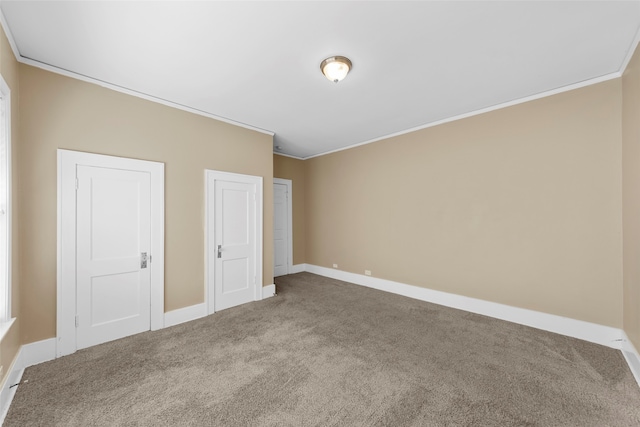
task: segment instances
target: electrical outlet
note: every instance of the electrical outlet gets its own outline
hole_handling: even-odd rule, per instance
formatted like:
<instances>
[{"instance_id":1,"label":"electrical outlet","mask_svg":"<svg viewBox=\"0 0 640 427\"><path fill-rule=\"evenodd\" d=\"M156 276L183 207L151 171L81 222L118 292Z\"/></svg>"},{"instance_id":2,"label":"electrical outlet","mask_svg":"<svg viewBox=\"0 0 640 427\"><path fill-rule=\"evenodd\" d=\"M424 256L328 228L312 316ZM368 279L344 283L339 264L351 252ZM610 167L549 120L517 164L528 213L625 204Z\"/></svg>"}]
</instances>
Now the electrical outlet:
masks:
<instances>
[{"instance_id":1,"label":"electrical outlet","mask_svg":"<svg viewBox=\"0 0 640 427\"><path fill-rule=\"evenodd\" d=\"M335 264L334 262L333 267L334 268L338 268L338 264Z\"/></svg>"},{"instance_id":2,"label":"electrical outlet","mask_svg":"<svg viewBox=\"0 0 640 427\"><path fill-rule=\"evenodd\" d=\"M369 270L365 270L365 275L367 276L371 276L371 271Z\"/></svg>"}]
</instances>

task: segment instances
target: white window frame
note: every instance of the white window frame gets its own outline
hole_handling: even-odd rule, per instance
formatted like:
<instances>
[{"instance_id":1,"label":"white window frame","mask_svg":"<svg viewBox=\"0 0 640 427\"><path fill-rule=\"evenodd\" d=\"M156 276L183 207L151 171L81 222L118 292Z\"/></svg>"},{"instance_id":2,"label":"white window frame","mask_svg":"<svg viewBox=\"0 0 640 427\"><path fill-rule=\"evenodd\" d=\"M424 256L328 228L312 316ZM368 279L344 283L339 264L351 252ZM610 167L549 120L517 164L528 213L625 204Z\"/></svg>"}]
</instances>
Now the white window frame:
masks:
<instances>
[{"instance_id":1,"label":"white window frame","mask_svg":"<svg viewBox=\"0 0 640 427\"><path fill-rule=\"evenodd\" d=\"M6 238L4 242L0 242L2 246L0 253L0 340L4 337L14 320L11 316L11 270L12 258L11 254L12 242L12 206L11 199L12 195L11 186L11 90L4 79L0 74L0 118L2 122L0 126L0 160L4 167L0 169L3 176L0 176L0 186L3 180L6 186L5 200L0 199L0 227L6 227Z\"/></svg>"}]
</instances>

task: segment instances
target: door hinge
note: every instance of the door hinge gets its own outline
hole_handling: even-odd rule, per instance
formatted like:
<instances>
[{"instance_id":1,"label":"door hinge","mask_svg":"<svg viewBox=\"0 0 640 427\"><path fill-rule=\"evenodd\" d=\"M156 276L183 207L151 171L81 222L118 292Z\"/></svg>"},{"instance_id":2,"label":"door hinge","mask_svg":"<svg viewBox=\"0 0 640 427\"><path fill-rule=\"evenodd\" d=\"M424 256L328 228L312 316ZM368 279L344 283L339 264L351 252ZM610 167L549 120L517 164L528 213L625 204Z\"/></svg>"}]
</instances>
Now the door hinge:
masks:
<instances>
[{"instance_id":1,"label":"door hinge","mask_svg":"<svg viewBox=\"0 0 640 427\"><path fill-rule=\"evenodd\" d=\"M75 318L75 326L76 328L79 327L79 315L76 315Z\"/></svg>"},{"instance_id":2,"label":"door hinge","mask_svg":"<svg viewBox=\"0 0 640 427\"><path fill-rule=\"evenodd\" d=\"M149 263L152 263L152 255L149 255Z\"/></svg>"},{"instance_id":3,"label":"door hinge","mask_svg":"<svg viewBox=\"0 0 640 427\"><path fill-rule=\"evenodd\" d=\"M75 180L75 189L78 190L79 186L79 180L77 177Z\"/></svg>"}]
</instances>

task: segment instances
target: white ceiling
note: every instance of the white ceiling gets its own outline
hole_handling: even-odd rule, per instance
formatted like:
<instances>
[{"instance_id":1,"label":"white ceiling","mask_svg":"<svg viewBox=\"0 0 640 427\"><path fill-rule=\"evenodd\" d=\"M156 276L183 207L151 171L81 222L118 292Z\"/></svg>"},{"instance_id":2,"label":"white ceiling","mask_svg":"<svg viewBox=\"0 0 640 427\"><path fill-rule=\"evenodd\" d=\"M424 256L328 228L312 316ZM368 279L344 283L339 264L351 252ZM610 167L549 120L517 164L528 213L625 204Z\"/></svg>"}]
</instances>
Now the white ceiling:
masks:
<instances>
[{"instance_id":1,"label":"white ceiling","mask_svg":"<svg viewBox=\"0 0 640 427\"><path fill-rule=\"evenodd\" d=\"M21 56L26 58L272 132L283 153L303 158L367 141L506 102L619 72L631 47L640 24L640 1L434 2L270 2L188 2L2 1L0 5ZM345 55L353 61L353 70L344 81L334 85L321 74L319 64L326 56Z\"/></svg>"}]
</instances>

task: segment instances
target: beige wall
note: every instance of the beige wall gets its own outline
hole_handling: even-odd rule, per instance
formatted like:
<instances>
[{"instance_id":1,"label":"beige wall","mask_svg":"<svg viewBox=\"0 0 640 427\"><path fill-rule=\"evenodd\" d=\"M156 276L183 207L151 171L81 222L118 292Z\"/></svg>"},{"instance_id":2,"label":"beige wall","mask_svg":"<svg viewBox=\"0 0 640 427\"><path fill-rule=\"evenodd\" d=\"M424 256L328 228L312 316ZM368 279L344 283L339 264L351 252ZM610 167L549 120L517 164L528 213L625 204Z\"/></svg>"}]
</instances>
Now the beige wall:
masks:
<instances>
[{"instance_id":1,"label":"beige wall","mask_svg":"<svg viewBox=\"0 0 640 427\"><path fill-rule=\"evenodd\" d=\"M623 200L623 212L624 292L624 329L636 348L640 350L640 49L637 49L622 78L623 109L622 122Z\"/></svg>"},{"instance_id":2,"label":"beige wall","mask_svg":"<svg viewBox=\"0 0 640 427\"><path fill-rule=\"evenodd\" d=\"M20 236L21 218L19 211L19 201L18 188L19 172L18 167L20 151L19 108L20 93L19 88L19 65L11 49L4 31L0 29L0 73L11 90L11 105L12 183L12 252L12 305L11 309L12 317L17 318L11 329L0 343L0 364L4 369L4 377L0 377L0 384L3 383L18 352L21 344L20 333L21 316L20 311L20 283L19 261L18 257Z\"/></svg>"},{"instance_id":3,"label":"beige wall","mask_svg":"<svg viewBox=\"0 0 640 427\"><path fill-rule=\"evenodd\" d=\"M284 156L274 154L273 158L274 170L274 178L280 178L292 180L292 215L293 219L292 223L293 233L293 265L305 263L305 244L306 246L305 231L305 166L304 161Z\"/></svg>"},{"instance_id":4,"label":"beige wall","mask_svg":"<svg viewBox=\"0 0 640 427\"><path fill-rule=\"evenodd\" d=\"M305 161L306 173L306 263L328 267L337 262L339 269L361 274L368 268L377 277L616 327L622 327L621 80L617 79Z\"/></svg>"},{"instance_id":5,"label":"beige wall","mask_svg":"<svg viewBox=\"0 0 640 427\"><path fill-rule=\"evenodd\" d=\"M637 52L622 78L305 161L272 155L271 137L16 63L3 33L0 37L0 72L11 87L13 96L13 237L13 313L19 319L0 345L0 361L7 371L21 344L55 336L56 248L56 148L61 148L159 161L166 165L166 311L203 302L203 170L207 168L263 176L265 181L264 256L263 284L272 284L272 176L293 180L294 264L308 263L360 273L369 268L373 276L612 326L623 328L640 349L640 231L640 104L640 56ZM624 224L624 288L623 283L623 220Z\"/></svg>"},{"instance_id":6,"label":"beige wall","mask_svg":"<svg viewBox=\"0 0 640 427\"><path fill-rule=\"evenodd\" d=\"M273 284L272 250L273 172L272 137L242 128L154 103L22 64L20 68L21 88L21 103L20 202L22 221L20 255L22 262L22 332L23 344L56 336L56 149L60 148L156 161L165 163L165 312L204 302L204 169L212 169L261 176L264 180L264 255L263 284Z\"/></svg>"}]
</instances>

